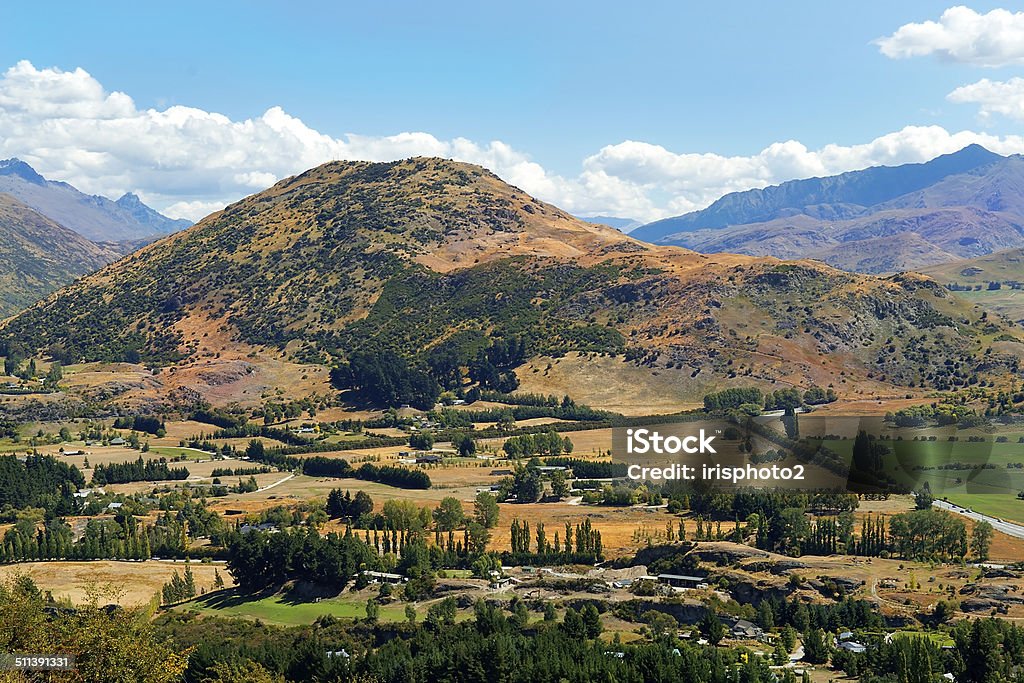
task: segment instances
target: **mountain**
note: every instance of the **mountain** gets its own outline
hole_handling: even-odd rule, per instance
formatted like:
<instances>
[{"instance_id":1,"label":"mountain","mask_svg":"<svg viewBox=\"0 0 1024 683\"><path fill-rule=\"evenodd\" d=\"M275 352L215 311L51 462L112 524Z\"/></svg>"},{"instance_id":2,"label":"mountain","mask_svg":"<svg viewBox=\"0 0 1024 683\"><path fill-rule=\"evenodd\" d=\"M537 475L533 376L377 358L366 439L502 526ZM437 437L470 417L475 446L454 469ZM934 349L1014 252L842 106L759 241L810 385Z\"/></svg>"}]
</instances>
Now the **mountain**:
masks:
<instances>
[{"instance_id":1,"label":"mountain","mask_svg":"<svg viewBox=\"0 0 1024 683\"><path fill-rule=\"evenodd\" d=\"M1004 158L978 145L971 145L955 153L938 157L926 163L886 167L875 167L828 177L789 181L776 186L727 194L703 210L653 222L634 231L634 236L645 241L658 242L675 233L771 221L803 214L824 220L839 220L860 215L867 208L928 187L950 176L962 174L993 163Z\"/></svg>"},{"instance_id":2,"label":"mountain","mask_svg":"<svg viewBox=\"0 0 1024 683\"><path fill-rule=\"evenodd\" d=\"M120 254L91 242L33 210L9 195L0 193L0 320L24 309L58 288L113 261Z\"/></svg>"},{"instance_id":3,"label":"mountain","mask_svg":"<svg viewBox=\"0 0 1024 683\"><path fill-rule=\"evenodd\" d=\"M613 217L597 215L598 216L591 216L581 217L582 220L593 223L605 225L612 227L622 232L627 233L641 226L641 222L634 219L617 217Z\"/></svg>"},{"instance_id":4,"label":"mountain","mask_svg":"<svg viewBox=\"0 0 1024 683\"><path fill-rule=\"evenodd\" d=\"M188 227L191 222L167 218L145 205L133 194L126 194L116 202L104 197L82 193L67 183L47 180L26 163L18 159L0 160L0 192L8 194L45 216L95 242L126 242L174 232Z\"/></svg>"},{"instance_id":5,"label":"mountain","mask_svg":"<svg viewBox=\"0 0 1024 683\"><path fill-rule=\"evenodd\" d=\"M642 408L647 379L692 402L710 388L755 382L770 387L834 384L838 392L879 393L897 386L960 387L975 372L996 381L1017 368L1018 359L1010 352L985 355L980 316L933 281L913 274L878 278L839 271L817 262L730 255L706 256L675 247L647 245L606 226L587 223L531 197L481 167L438 159L418 158L392 163L332 162L285 180L72 284L0 327L0 350L58 357L65 361L124 361L173 366L170 371L146 374L137 389L148 396L179 386L213 401L256 401L274 386L285 391L326 367L342 365L365 353L393 353L450 387L485 349L500 372L517 370L524 388L540 385L574 397L634 391ZM1019 335L1014 329L991 322L991 334Z\"/></svg>"},{"instance_id":6,"label":"mountain","mask_svg":"<svg viewBox=\"0 0 1024 683\"><path fill-rule=\"evenodd\" d=\"M792 258L813 258L843 269L875 274L908 270L1024 245L1024 157L1002 157L975 145L923 164L873 168L832 177L796 181L769 188L727 195L705 210L643 226L630 234L661 244L675 244L707 253L731 252Z\"/></svg>"},{"instance_id":7,"label":"mountain","mask_svg":"<svg viewBox=\"0 0 1024 683\"><path fill-rule=\"evenodd\" d=\"M987 211L973 207L953 206L936 208L888 209L846 220L824 221L804 214L768 222L682 233L663 240L705 253L728 252L776 256L782 258L814 258L845 270L875 274L920 269L927 266L1024 245L1024 215Z\"/></svg>"},{"instance_id":8,"label":"mountain","mask_svg":"<svg viewBox=\"0 0 1024 683\"><path fill-rule=\"evenodd\" d=\"M137 195L129 192L125 194L115 202L118 207L132 217L139 224L150 231L144 235L139 235L131 239L143 238L155 235L169 234L189 227L192 223L184 219L173 219L163 215L143 203Z\"/></svg>"}]
</instances>

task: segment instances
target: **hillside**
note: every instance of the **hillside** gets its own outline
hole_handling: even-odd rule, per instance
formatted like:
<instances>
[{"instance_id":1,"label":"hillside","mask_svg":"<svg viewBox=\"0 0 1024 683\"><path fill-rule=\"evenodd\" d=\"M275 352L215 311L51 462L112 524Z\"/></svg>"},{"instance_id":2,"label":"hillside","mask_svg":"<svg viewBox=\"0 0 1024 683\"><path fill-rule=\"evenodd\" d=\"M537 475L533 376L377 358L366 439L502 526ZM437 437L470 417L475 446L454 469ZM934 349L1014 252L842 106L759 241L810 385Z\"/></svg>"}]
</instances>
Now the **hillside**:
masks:
<instances>
[{"instance_id":1,"label":"hillside","mask_svg":"<svg viewBox=\"0 0 1024 683\"><path fill-rule=\"evenodd\" d=\"M0 193L0 319L5 318L29 306L60 287L111 262L118 256L115 252L92 243L76 233L61 226L6 194Z\"/></svg>"},{"instance_id":2,"label":"hillside","mask_svg":"<svg viewBox=\"0 0 1024 683\"><path fill-rule=\"evenodd\" d=\"M504 341L494 363L509 370L532 358L598 353L614 360L594 382L610 387L616 375L638 367L666 373L682 397L731 382L835 385L844 392L882 390L895 384L946 387L962 384L977 370L987 336L1008 332L1000 326L980 327L977 315L932 281L910 275L880 279L840 272L818 263L725 255L710 257L674 247L648 246L608 227L585 223L508 185L481 167L435 159L413 159L395 163L333 162L285 180L71 285L0 328L1 341L37 354L58 349L64 360L177 363L176 381L191 373L204 376L193 388L202 394L216 385L219 399L230 400L230 384L264 371L264 358L313 366L333 365L366 351L393 351L449 385L482 350ZM994 378L1016 367L1016 357L995 354L988 357L983 371Z\"/></svg>"},{"instance_id":3,"label":"hillside","mask_svg":"<svg viewBox=\"0 0 1024 683\"><path fill-rule=\"evenodd\" d=\"M706 253L731 252L792 258L814 258L846 270L876 274L910 270L1024 245L1024 157L1001 157L975 145L924 164L872 168L831 177L796 181L769 188L727 195L706 210L654 223L631 232L634 237L665 244L675 244Z\"/></svg>"},{"instance_id":4,"label":"hillside","mask_svg":"<svg viewBox=\"0 0 1024 683\"><path fill-rule=\"evenodd\" d=\"M18 159L0 160L0 193L9 194L41 214L95 242L127 242L175 232L189 226L190 221L169 219L142 203L136 195L128 193L115 202L104 197L82 193L67 183L47 180L26 163Z\"/></svg>"},{"instance_id":5,"label":"hillside","mask_svg":"<svg viewBox=\"0 0 1024 683\"><path fill-rule=\"evenodd\" d=\"M926 274L950 288L955 296L988 309L1024 325L1024 298L1020 291L1024 283L1024 249L1010 249L971 259L958 260L925 269Z\"/></svg>"}]
</instances>

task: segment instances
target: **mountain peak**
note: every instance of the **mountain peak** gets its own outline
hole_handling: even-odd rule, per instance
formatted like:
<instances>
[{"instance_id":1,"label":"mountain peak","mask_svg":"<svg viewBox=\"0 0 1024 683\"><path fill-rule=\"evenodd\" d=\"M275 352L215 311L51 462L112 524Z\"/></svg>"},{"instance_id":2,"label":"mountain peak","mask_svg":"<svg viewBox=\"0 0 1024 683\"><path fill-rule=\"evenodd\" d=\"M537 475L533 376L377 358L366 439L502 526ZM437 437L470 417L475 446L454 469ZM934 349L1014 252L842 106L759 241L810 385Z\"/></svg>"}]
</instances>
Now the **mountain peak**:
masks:
<instances>
[{"instance_id":1,"label":"mountain peak","mask_svg":"<svg viewBox=\"0 0 1024 683\"><path fill-rule=\"evenodd\" d=\"M976 156L989 157L993 159L1000 158L1000 155L987 149L987 148L977 143L973 143L966 146L960 150L951 154L950 156Z\"/></svg>"},{"instance_id":2,"label":"mountain peak","mask_svg":"<svg viewBox=\"0 0 1024 683\"><path fill-rule=\"evenodd\" d=\"M955 152L939 156L932 160L921 165L951 172L963 172L1006 158L1001 155L991 151L979 144L973 143Z\"/></svg>"},{"instance_id":3,"label":"mountain peak","mask_svg":"<svg viewBox=\"0 0 1024 683\"><path fill-rule=\"evenodd\" d=\"M131 192L127 192L116 201L116 204L126 208L135 207L141 205L142 202L138 195Z\"/></svg>"},{"instance_id":4,"label":"mountain peak","mask_svg":"<svg viewBox=\"0 0 1024 683\"><path fill-rule=\"evenodd\" d=\"M0 160L0 175L16 176L36 185L46 185L46 180L27 163L17 158Z\"/></svg>"}]
</instances>

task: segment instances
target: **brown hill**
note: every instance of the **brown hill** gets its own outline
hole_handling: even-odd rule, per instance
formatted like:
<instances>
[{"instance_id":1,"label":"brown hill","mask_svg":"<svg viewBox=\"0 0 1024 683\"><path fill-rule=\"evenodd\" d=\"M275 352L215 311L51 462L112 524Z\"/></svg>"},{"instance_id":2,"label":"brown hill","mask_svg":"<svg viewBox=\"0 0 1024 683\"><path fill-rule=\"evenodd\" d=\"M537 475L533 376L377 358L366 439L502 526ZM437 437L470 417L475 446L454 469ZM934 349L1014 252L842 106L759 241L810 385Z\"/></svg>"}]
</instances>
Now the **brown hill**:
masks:
<instances>
[{"instance_id":1,"label":"brown hill","mask_svg":"<svg viewBox=\"0 0 1024 683\"><path fill-rule=\"evenodd\" d=\"M675 247L648 246L607 227L587 224L508 185L481 167L435 159L414 159L392 163L335 162L318 167L243 200L68 287L0 328L2 344L71 360L176 363L174 377L200 377L187 387L231 401L231 386L290 384L287 371L261 377L269 363L299 363L308 368L337 364L362 351L391 351L449 384L487 347L511 342L523 355L504 361L509 368L530 359L602 355L609 369L596 377L568 376L607 387L639 367L666 374L682 399L731 382L805 386L835 384L840 391L879 391L896 385L957 386L977 371L996 377L1016 367L1016 357L991 356L979 364L987 336L1007 332L1000 326L982 330L974 313L929 279L907 276L882 279L841 272L816 262L727 255L706 256ZM569 394L585 387L563 386Z\"/></svg>"}]
</instances>

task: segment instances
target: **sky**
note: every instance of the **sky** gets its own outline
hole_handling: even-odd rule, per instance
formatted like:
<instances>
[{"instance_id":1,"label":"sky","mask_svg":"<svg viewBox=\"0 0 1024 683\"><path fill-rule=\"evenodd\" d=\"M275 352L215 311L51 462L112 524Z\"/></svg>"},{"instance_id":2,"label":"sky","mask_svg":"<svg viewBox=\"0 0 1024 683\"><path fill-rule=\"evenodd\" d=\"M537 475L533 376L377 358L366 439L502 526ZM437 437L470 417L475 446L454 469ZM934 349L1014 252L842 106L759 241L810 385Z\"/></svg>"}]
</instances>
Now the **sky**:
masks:
<instances>
[{"instance_id":1,"label":"sky","mask_svg":"<svg viewBox=\"0 0 1024 683\"><path fill-rule=\"evenodd\" d=\"M999 153L1024 153L1024 14L1007 4L864 0L858 3L764 2L473 2L279 3L181 0L175 3L18 3L5 6L0 51L0 158L19 156L46 176L113 199L130 190L167 215L195 219L314 165L336 159L387 160L417 155L443 156L485 165L513 184L579 215L609 215L647 221L702 208L728 192L878 165L925 161L976 141Z\"/></svg>"}]
</instances>

